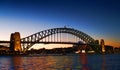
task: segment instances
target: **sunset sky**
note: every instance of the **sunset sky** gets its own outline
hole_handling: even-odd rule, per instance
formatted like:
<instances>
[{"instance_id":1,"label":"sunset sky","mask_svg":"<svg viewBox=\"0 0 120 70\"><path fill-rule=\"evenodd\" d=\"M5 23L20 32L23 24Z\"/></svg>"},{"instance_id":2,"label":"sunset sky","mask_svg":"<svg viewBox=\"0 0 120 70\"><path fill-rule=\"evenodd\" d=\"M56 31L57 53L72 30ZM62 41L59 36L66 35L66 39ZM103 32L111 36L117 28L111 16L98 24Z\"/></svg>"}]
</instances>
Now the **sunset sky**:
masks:
<instances>
[{"instance_id":1,"label":"sunset sky","mask_svg":"<svg viewBox=\"0 0 120 70\"><path fill-rule=\"evenodd\" d=\"M79 30L89 35L95 39L104 39L106 45L111 45L116 47L120 46L120 1L118 0L0 0L0 40L10 40L10 34L14 32L20 32L21 36L21 38L25 37L40 31L53 28L62 27L66 26L72 28Z\"/></svg>"}]
</instances>

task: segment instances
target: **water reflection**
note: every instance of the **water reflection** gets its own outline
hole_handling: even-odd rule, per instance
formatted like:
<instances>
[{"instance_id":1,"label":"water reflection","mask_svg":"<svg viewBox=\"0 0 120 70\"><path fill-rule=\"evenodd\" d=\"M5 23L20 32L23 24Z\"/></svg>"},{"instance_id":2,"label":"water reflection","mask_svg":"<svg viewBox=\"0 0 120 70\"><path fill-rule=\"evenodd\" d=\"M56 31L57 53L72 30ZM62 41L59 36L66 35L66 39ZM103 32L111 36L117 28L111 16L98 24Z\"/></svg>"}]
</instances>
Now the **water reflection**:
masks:
<instances>
[{"instance_id":1,"label":"water reflection","mask_svg":"<svg viewBox=\"0 0 120 70\"><path fill-rule=\"evenodd\" d=\"M15 56L11 59L13 59L13 65L14 65L13 69L16 70L24 70L22 58L19 56Z\"/></svg>"},{"instance_id":2,"label":"water reflection","mask_svg":"<svg viewBox=\"0 0 120 70\"><path fill-rule=\"evenodd\" d=\"M74 55L70 55L56 56L58 55L54 56L53 55L45 56L18 56L8 56L6 57L0 56L0 70L120 70L120 63L119 58L120 60L120 55L102 55L90 54L92 55L84 54L72 54Z\"/></svg>"},{"instance_id":3,"label":"water reflection","mask_svg":"<svg viewBox=\"0 0 120 70\"><path fill-rule=\"evenodd\" d=\"M81 53L80 56L81 63L82 65L82 69L80 70L88 70L89 68L88 67L87 58L87 54L85 53Z\"/></svg>"},{"instance_id":4,"label":"water reflection","mask_svg":"<svg viewBox=\"0 0 120 70\"><path fill-rule=\"evenodd\" d=\"M11 66L9 65L12 65L10 61L11 61L10 57L8 56L0 56L0 70L6 70L10 69Z\"/></svg>"},{"instance_id":5,"label":"water reflection","mask_svg":"<svg viewBox=\"0 0 120 70\"><path fill-rule=\"evenodd\" d=\"M101 67L102 65L101 70L106 70L105 66L106 64L106 58L103 54L101 57L102 57L102 63Z\"/></svg>"},{"instance_id":6,"label":"water reflection","mask_svg":"<svg viewBox=\"0 0 120 70\"><path fill-rule=\"evenodd\" d=\"M68 60L68 56L47 56L33 57L25 57L15 56L14 58L13 56L14 70L29 70L27 69L32 70L70 70L72 67L72 60L74 59L70 59L73 57L71 56Z\"/></svg>"}]
</instances>

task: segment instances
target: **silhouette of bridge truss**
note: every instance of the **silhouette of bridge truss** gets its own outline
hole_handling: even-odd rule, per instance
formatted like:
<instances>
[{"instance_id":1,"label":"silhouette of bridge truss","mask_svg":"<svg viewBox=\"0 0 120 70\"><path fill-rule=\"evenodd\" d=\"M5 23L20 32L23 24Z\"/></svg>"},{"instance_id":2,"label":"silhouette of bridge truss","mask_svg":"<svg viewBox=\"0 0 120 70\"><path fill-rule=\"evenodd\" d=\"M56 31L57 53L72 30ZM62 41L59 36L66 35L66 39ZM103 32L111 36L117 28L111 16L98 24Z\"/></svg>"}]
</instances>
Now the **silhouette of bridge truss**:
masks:
<instances>
[{"instance_id":1,"label":"silhouette of bridge truss","mask_svg":"<svg viewBox=\"0 0 120 70\"><path fill-rule=\"evenodd\" d=\"M35 44L37 43L52 44L78 44L79 40L81 43L81 41L83 42L78 45L91 45L91 48L96 52L101 52L100 49L99 45L98 47L99 44L96 44L94 39L90 36L83 32L72 28L68 28L64 27L65 28L55 28L41 31L34 34L28 36L24 38L21 38L21 42L22 48L25 52L27 50ZM64 42L65 39L66 41L67 37L65 37L69 34L73 36L76 36L70 40L76 39L76 41L74 40L75 41L70 41ZM10 43L10 41L0 41L0 43ZM62 39L63 37L63 40Z\"/></svg>"}]
</instances>

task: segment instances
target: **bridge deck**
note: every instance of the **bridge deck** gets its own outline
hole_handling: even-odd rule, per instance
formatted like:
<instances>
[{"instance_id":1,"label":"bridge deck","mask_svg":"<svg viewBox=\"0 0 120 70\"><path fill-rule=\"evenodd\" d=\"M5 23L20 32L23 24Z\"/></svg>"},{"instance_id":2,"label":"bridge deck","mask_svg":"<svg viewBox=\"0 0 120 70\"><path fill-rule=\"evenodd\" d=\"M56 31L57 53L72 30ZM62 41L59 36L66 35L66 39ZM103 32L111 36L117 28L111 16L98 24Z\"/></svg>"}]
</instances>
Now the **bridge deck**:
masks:
<instances>
[{"instance_id":1,"label":"bridge deck","mask_svg":"<svg viewBox=\"0 0 120 70\"><path fill-rule=\"evenodd\" d=\"M31 43L36 44L34 43L45 44L77 44L79 43L71 42L41 42L37 41L37 42L25 41L21 41L21 43ZM10 43L10 41L0 41L0 43ZM84 44L80 43L80 45L86 45L88 44Z\"/></svg>"}]
</instances>

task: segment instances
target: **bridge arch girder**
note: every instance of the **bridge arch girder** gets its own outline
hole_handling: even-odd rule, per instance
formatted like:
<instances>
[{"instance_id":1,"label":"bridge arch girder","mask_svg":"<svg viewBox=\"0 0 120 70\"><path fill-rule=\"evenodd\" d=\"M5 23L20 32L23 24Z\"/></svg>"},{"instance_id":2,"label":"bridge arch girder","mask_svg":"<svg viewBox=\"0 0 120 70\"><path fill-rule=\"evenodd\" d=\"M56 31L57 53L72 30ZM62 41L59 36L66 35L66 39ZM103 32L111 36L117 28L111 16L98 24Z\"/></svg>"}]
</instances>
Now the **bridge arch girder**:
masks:
<instances>
[{"instance_id":1,"label":"bridge arch girder","mask_svg":"<svg viewBox=\"0 0 120 70\"><path fill-rule=\"evenodd\" d=\"M42 40L42 39L54 34L59 33L66 33L71 34L76 36L82 40L87 44L88 44L92 42L94 43L95 41L93 38L81 31L71 28L52 28L54 29L50 29L42 31L39 32L31 35L27 37L21 39L21 41L23 41L36 42ZM27 49L26 50L28 49L36 43L26 43L28 44L23 44L23 49Z\"/></svg>"}]
</instances>

